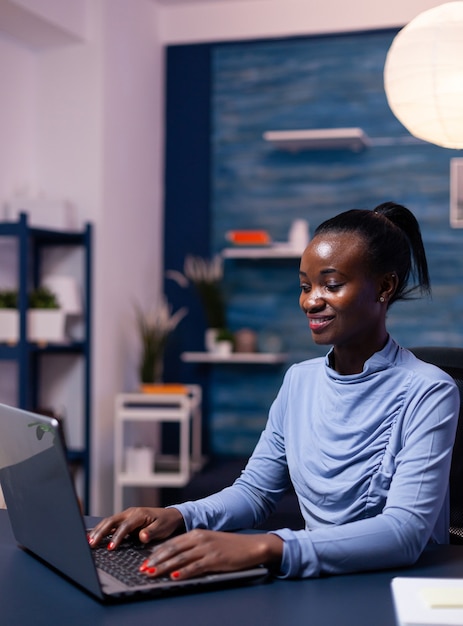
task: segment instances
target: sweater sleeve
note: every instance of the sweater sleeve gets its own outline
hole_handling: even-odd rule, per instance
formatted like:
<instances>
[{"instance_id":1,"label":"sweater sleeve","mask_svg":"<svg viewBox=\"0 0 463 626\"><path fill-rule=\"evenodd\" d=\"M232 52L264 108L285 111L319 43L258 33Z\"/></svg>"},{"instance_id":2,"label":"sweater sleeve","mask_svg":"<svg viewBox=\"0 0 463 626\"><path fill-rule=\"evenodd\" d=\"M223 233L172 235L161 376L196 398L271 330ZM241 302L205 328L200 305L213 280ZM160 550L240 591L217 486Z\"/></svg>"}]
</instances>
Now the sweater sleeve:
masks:
<instances>
[{"instance_id":1,"label":"sweater sleeve","mask_svg":"<svg viewBox=\"0 0 463 626\"><path fill-rule=\"evenodd\" d=\"M184 518L186 529L203 528L228 531L253 528L266 519L274 510L278 502L290 486L290 480L287 467L282 421L287 390L284 384L270 410L269 417L266 427L259 440L253 453L240 477L232 485L217 493L196 501L175 505Z\"/></svg>"}]
</instances>

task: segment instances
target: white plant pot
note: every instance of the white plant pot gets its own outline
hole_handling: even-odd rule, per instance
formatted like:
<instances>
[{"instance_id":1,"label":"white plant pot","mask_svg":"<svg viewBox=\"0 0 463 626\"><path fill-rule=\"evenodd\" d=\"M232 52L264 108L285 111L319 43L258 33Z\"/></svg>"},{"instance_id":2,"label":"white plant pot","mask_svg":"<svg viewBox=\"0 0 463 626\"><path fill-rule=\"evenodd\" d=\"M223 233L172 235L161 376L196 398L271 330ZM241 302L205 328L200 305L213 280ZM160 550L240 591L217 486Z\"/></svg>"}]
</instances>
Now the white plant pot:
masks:
<instances>
[{"instance_id":1,"label":"white plant pot","mask_svg":"<svg viewBox=\"0 0 463 626\"><path fill-rule=\"evenodd\" d=\"M62 343L66 341L65 328L65 313L59 309L33 309L28 311L28 340L32 342L43 343Z\"/></svg>"},{"instance_id":2,"label":"white plant pot","mask_svg":"<svg viewBox=\"0 0 463 626\"><path fill-rule=\"evenodd\" d=\"M11 309L0 309L0 342L13 343L17 343L19 336L19 314L17 310Z\"/></svg>"},{"instance_id":3,"label":"white plant pot","mask_svg":"<svg viewBox=\"0 0 463 626\"><path fill-rule=\"evenodd\" d=\"M205 332L205 345L206 351L211 352L215 352L216 345L216 341L219 331L219 329L213 328L207 328Z\"/></svg>"},{"instance_id":4,"label":"white plant pot","mask_svg":"<svg viewBox=\"0 0 463 626\"><path fill-rule=\"evenodd\" d=\"M233 349L233 344L231 341L225 340L221 340L216 342L215 346L214 353L221 356L228 356L232 353Z\"/></svg>"}]
</instances>

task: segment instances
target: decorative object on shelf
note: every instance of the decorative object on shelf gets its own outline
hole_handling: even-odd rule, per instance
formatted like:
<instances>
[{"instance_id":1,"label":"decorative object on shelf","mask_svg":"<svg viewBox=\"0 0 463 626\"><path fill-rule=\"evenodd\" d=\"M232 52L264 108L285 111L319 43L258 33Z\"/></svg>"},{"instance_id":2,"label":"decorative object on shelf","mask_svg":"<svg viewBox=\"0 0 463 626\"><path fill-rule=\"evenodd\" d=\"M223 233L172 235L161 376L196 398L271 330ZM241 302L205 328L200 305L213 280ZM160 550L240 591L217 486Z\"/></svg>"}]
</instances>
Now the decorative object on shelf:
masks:
<instances>
[{"instance_id":1,"label":"decorative object on shelf","mask_svg":"<svg viewBox=\"0 0 463 626\"><path fill-rule=\"evenodd\" d=\"M463 149L463 119L461 113L463 106L463 2L455 1L446 3L423 12L416 17L401 30L394 39L387 55L384 71L384 85L388 102L393 113L412 135L422 140L448 148Z\"/></svg>"},{"instance_id":2,"label":"decorative object on shelf","mask_svg":"<svg viewBox=\"0 0 463 626\"><path fill-rule=\"evenodd\" d=\"M43 285L34 289L28 296L27 327L27 335L28 341L36 343L63 343L65 339L64 325L65 319L57 297L51 290ZM18 292L14 288L0 292L0 340L10 344L17 343L19 336Z\"/></svg>"},{"instance_id":3,"label":"decorative object on shelf","mask_svg":"<svg viewBox=\"0 0 463 626\"><path fill-rule=\"evenodd\" d=\"M45 286L39 286L30 293L28 302L29 306L27 323L28 329L28 340L39 344L56 343L62 343L66 340L65 333L65 315L61 308L57 297L55 293Z\"/></svg>"},{"instance_id":4,"label":"decorative object on shelf","mask_svg":"<svg viewBox=\"0 0 463 626\"><path fill-rule=\"evenodd\" d=\"M127 474L137 476L145 476L154 473L155 453L152 447L140 445L130 446L125 448L125 470Z\"/></svg>"},{"instance_id":5,"label":"decorative object on shelf","mask_svg":"<svg viewBox=\"0 0 463 626\"><path fill-rule=\"evenodd\" d=\"M65 334L70 339L78 339L83 333L81 327L83 323L83 312L82 293L77 281L74 277L65 275L51 275L43 278L42 284L56 294L62 310L65 316Z\"/></svg>"},{"instance_id":6,"label":"decorative object on shelf","mask_svg":"<svg viewBox=\"0 0 463 626\"><path fill-rule=\"evenodd\" d=\"M217 333L215 339L215 343L212 350L214 353L222 355L222 356L231 354L233 352L234 344L234 336L232 332L225 328L221 328Z\"/></svg>"},{"instance_id":7,"label":"decorative object on shelf","mask_svg":"<svg viewBox=\"0 0 463 626\"><path fill-rule=\"evenodd\" d=\"M162 382L164 353L167 341L170 335L176 328L187 312L187 308L181 308L173 314L171 307L165 299L163 298L158 306L153 308L149 312L144 312L140 306L136 305L136 320L141 342L141 355L139 365L139 377L141 385L146 384Z\"/></svg>"},{"instance_id":8,"label":"decorative object on shelf","mask_svg":"<svg viewBox=\"0 0 463 626\"><path fill-rule=\"evenodd\" d=\"M217 332L226 328L226 308L222 289L223 271L223 260L221 255L216 255L210 260L198 256L186 255L183 273L175 270L167 270L166 275L182 287L187 287L191 284L197 293L202 305L206 317L207 327L205 338L206 349L213 349Z\"/></svg>"},{"instance_id":9,"label":"decorative object on shelf","mask_svg":"<svg viewBox=\"0 0 463 626\"><path fill-rule=\"evenodd\" d=\"M288 240L290 245L295 249L300 251L301 255L309 243L309 226L308 222L304 219L297 219L292 222L289 232Z\"/></svg>"},{"instance_id":10,"label":"decorative object on shelf","mask_svg":"<svg viewBox=\"0 0 463 626\"><path fill-rule=\"evenodd\" d=\"M273 332L265 331L259 332L258 341L258 348L260 352L265 353L271 353L278 354L282 352L283 346L283 342L280 336Z\"/></svg>"},{"instance_id":11,"label":"decorative object on shelf","mask_svg":"<svg viewBox=\"0 0 463 626\"><path fill-rule=\"evenodd\" d=\"M225 236L228 241L235 245L253 246L268 245L272 242L271 238L268 232L264 230L232 230L227 232Z\"/></svg>"},{"instance_id":12,"label":"decorative object on shelf","mask_svg":"<svg viewBox=\"0 0 463 626\"><path fill-rule=\"evenodd\" d=\"M450 225L454 228L463 228L463 158L452 158L450 161Z\"/></svg>"},{"instance_id":13,"label":"decorative object on shelf","mask_svg":"<svg viewBox=\"0 0 463 626\"><path fill-rule=\"evenodd\" d=\"M188 386L180 383L146 383L141 385L143 393L150 394L184 394L188 393Z\"/></svg>"},{"instance_id":14,"label":"decorative object on shelf","mask_svg":"<svg viewBox=\"0 0 463 626\"><path fill-rule=\"evenodd\" d=\"M247 328L243 328L238 330L234 333L234 337L235 351L238 353L253 353L257 351L257 334L254 330Z\"/></svg>"}]
</instances>

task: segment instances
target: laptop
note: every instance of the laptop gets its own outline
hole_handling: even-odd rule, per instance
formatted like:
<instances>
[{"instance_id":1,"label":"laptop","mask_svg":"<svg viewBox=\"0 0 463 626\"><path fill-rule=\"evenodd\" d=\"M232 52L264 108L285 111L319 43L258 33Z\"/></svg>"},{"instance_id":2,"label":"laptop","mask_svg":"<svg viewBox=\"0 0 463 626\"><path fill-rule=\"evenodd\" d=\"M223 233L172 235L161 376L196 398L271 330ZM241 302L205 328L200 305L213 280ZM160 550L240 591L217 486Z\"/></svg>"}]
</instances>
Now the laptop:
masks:
<instances>
[{"instance_id":1,"label":"laptop","mask_svg":"<svg viewBox=\"0 0 463 626\"><path fill-rule=\"evenodd\" d=\"M108 551L104 545L92 550L87 543L87 532L68 465L62 426L57 419L0 404L0 480L14 536L20 547L102 602L117 602L187 593L239 585L263 582L268 579L268 570L263 566L237 572L206 575L185 581L173 581L169 579L151 579L138 572L138 568L150 551L147 546L128 539L117 551Z\"/></svg>"}]
</instances>

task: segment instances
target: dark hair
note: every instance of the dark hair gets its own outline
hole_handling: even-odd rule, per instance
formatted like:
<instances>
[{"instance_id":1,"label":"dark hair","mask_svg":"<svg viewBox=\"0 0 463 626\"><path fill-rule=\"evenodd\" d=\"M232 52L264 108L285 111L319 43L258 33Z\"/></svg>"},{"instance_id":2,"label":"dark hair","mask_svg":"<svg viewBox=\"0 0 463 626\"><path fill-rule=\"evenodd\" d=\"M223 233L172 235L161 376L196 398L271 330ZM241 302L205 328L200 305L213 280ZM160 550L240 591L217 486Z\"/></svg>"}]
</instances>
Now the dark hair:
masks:
<instances>
[{"instance_id":1,"label":"dark hair","mask_svg":"<svg viewBox=\"0 0 463 626\"><path fill-rule=\"evenodd\" d=\"M324 222L315 229L314 236L327 233L341 233L354 232L363 237L367 244L368 252L368 266L373 275L377 275L392 272L396 273L398 280L397 288L389 303L399 300L409 299L412 292L418 290L422 293L430 294L431 290L427 261L419 225L412 212L403 206L392 202L388 202L378 205L373 211L356 209L344 212ZM408 288L410 277L414 278L414 284Z\"/></svg>"}]
</instances>

